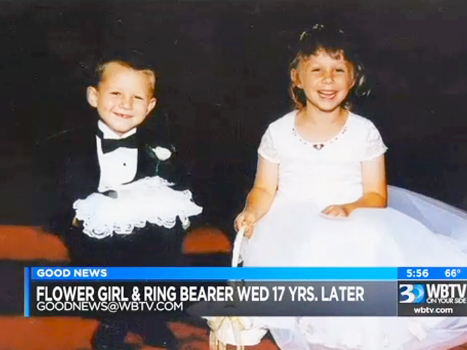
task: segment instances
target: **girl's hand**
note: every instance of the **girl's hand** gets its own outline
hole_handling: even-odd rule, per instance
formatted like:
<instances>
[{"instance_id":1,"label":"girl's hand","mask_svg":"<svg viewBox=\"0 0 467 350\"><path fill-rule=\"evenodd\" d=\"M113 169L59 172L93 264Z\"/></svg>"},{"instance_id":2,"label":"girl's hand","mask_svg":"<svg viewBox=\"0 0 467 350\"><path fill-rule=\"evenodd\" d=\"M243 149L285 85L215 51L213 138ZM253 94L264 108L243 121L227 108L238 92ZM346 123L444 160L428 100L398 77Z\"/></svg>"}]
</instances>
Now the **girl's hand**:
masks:
<instances>
[{"instance_id":1,"label":"girl's hand","mask_svg":"<svg viewBox=\"0 0 467 350\"><path fill-rule=\"evenodd\" d=\"M323 210L322 213L331 217L346 217L350 215L350 211L343 205L330 205Z\"/></svg>"},{"instance_id":2,"label":"girl's hand","mask_svg":"<svg viewBox=\"0 0 467 350\"><path fill-rule=\"evenodd\" d=\"M245 237L249 238L252 236L253 232L254 225L256 224L257 218L256 214L254 212L247 210L245 210L236 217L234 224L235 228L238 232L243 226L245 229L245 234L244 232Z\"/></svg>"}]
</instances>

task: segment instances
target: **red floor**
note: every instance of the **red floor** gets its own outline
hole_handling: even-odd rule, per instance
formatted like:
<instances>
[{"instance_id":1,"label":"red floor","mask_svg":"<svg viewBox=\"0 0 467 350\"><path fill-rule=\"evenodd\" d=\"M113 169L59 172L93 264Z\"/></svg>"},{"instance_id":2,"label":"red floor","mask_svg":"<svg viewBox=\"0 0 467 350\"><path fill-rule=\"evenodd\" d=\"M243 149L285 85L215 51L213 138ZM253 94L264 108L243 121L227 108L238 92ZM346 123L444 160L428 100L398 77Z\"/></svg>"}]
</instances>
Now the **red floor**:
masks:
<instances>
[{"instance_id":1,"label":"red floor","mask_svg":"<svg viewBox=\"0 0 467 350\"><path fill-rule=\"evenodd\" d=\"M91 350L90 343L92 335L98 324L97 321L70 317L42 318L32 318L28 319L21 317L0 317L0 350ZM179 350L209 350L209 338L208 331L204 328L199 328L189 325L181 323L170 323L170 328L177 338L179 342ZM266 340L257 346L253 347L247 347L248 349L263 350L276 350L277 348L271 341ZM141 339L136 334L129 334L126 341L130 343L142 344ZM145 350L153 350L157 349L149 346L141 348Z\"/></svg>"},{"instance_id":2,"label":"red floor","mask_svg":"<svg viewBox=\"0 0 467 350\"><path fill-rule=\"evenodd\" d=\"M90 350L90 343L92 335L98 325L97 321L75 317L56 317L26 318L19 316L0 316L0 350ZM0 259L23 260L45 259L53 262L67 260L67 251L63 244L54 236L30 227L0 226ZM231 248L228 240L219 230L206 228L190 234L184 243L184 252L191 253L228 252ZM207 329L181 323L170 323L170 328L178 340L180 350L209 350L209 335ZM246 349L263 350L278 350L277 346L266 338L258 345ZM128 334L127 342L141 344L141 338L135 334ZM452 350L467 349L467 344ZM155 348L143 347L144 350L154 350Z\"/></svg>"},{"instance_id":3,"label":"red floor","mask_svg":"<svg viewBox=\"0 0 467 350\"><path fill-rule=\"evenodd\" d=\"M90 350L91 337L98 325L98 321L74 317L56 317L26 318L18 316L0 316L0 350ZM40 259L52 261L68 261L68 253L62 242L55 236L32 227L28 227L0 225L0 259L26 261ZM231 248L230 242L227 237L218 230L210 228L206 228L189 233L184 242L183 249L185 253L195 254L218 253L228 253ZM169 327L178 340L181 350L209 350L209 338L208 329L181 323L170 323ZM269 340L264 340L261 344L249 349L268 350L277 350L276 346ZM128 334L127 342L142 344L141 338L135 334ZM144 350L156 349L149 347L143 347Z\"/></svg>"}]
</instances>

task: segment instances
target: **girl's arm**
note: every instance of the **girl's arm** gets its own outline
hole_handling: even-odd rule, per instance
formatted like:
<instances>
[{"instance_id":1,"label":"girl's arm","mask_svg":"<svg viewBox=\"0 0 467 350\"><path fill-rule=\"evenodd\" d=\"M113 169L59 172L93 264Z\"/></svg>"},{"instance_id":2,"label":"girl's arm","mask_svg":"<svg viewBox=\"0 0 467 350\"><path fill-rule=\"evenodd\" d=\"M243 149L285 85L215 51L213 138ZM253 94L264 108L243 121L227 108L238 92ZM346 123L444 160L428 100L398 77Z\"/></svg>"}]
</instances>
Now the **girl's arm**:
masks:
<instances>
[{"instance_id":1,"label":"girl's arm","mask_svg":"<svg viewBox=\"0 0 467 350\"><path fill-rule=\"evenodd\" d=\"M245 234L248 238L252 235L254 225L269 209L276 194L278 182L278 164L270 162L260 156L258 160L257 172L254 185L247 198L245 208L241 214L239 214L235 221L235 226L237 230L245 226Z\"/></svg>"},{"instance_id":2,"label":"girl's arm","mask_svg":"<svg viewBox=\"0 0 467 350\"><path fill-rule=\"evenodd\" d=\"M349 216L355 209L362 208L383 208L387 206L387 189L385 165L385 161L384 154L369 161L362 162L362 171L363 195L361 198L354 202L341 205L332 205L324 209L322 213L332 216Z\"/></svg>"}]
</instances>

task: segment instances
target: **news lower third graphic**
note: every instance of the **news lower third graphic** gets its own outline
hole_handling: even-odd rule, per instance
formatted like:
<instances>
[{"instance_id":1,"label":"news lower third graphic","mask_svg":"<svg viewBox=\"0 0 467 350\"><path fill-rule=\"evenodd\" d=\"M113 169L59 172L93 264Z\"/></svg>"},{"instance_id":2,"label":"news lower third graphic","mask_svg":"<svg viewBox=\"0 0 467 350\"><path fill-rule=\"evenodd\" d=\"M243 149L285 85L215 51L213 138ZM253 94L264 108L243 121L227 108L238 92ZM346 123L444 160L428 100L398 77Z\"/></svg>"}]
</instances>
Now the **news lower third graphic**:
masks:
<instances>
[{"instance_id":1,"label":"news lower third graphic","mask_svg":"<svg viewBox=\"0 0 467 350\"><path fill-rule=\"evenodd\" d=\"M399 293L398 316L467 316L467 267L438 267L436 268L400 268L398 275Z\"/></svg>"},{"instance_id":2,"label":"news lower third graphic","mask_svg":"<svg viewBox=\"0 0 467 350\"><path fill-rule=\"evenodd\" d=\"M415 316L419 315L428 316L467 316L467 281L460 282L445 281L423 281L423 283L399 283L399 316Z\"/></svg>"},{"instance_id":3,"label":"news lower third graphic","mask_svg":"<svg viewBox=\"0 0 467 350\"><path fill-rule=\"evenodd\" d=\"M467 267L425 268L205 268L129 268L34 267L25 269L24 316L70 316L74 315L98 316L127 313L186 313L199 316L467 316Z\"/></svg>"}]
</instances>

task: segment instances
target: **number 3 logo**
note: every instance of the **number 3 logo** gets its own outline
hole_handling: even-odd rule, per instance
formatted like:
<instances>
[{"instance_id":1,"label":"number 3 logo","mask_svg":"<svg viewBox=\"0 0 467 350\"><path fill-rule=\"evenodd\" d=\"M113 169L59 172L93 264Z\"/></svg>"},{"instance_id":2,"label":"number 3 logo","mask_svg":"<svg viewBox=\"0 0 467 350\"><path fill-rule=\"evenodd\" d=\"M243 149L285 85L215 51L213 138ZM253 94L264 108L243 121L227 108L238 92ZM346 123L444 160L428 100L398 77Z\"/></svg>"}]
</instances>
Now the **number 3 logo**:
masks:
<instances>
[{"instance_id":1,"label":"number 3 logo","mask_svg":"<svg viewBox=\"0 0 467 350\"><path fill-rule=\"evenodd\" d=\"M405 285L400 285L400 303L413 303L415 299L415 295L412 293L413 289L414 289L412 284L403 284Z\"/></svg>"},{"instance_id":2,"label":"number 3 logo","mask_svg":"<svg viewBox=\"0 0 467 350\"><path fill-rule=\"evenodd\" d=\"M400 287L400 295L399 302L402 303L423 303L425 299L425 291L423 285L417 284L414 285L410 284L401 284Z\"/></svg>"}]
</instances>

